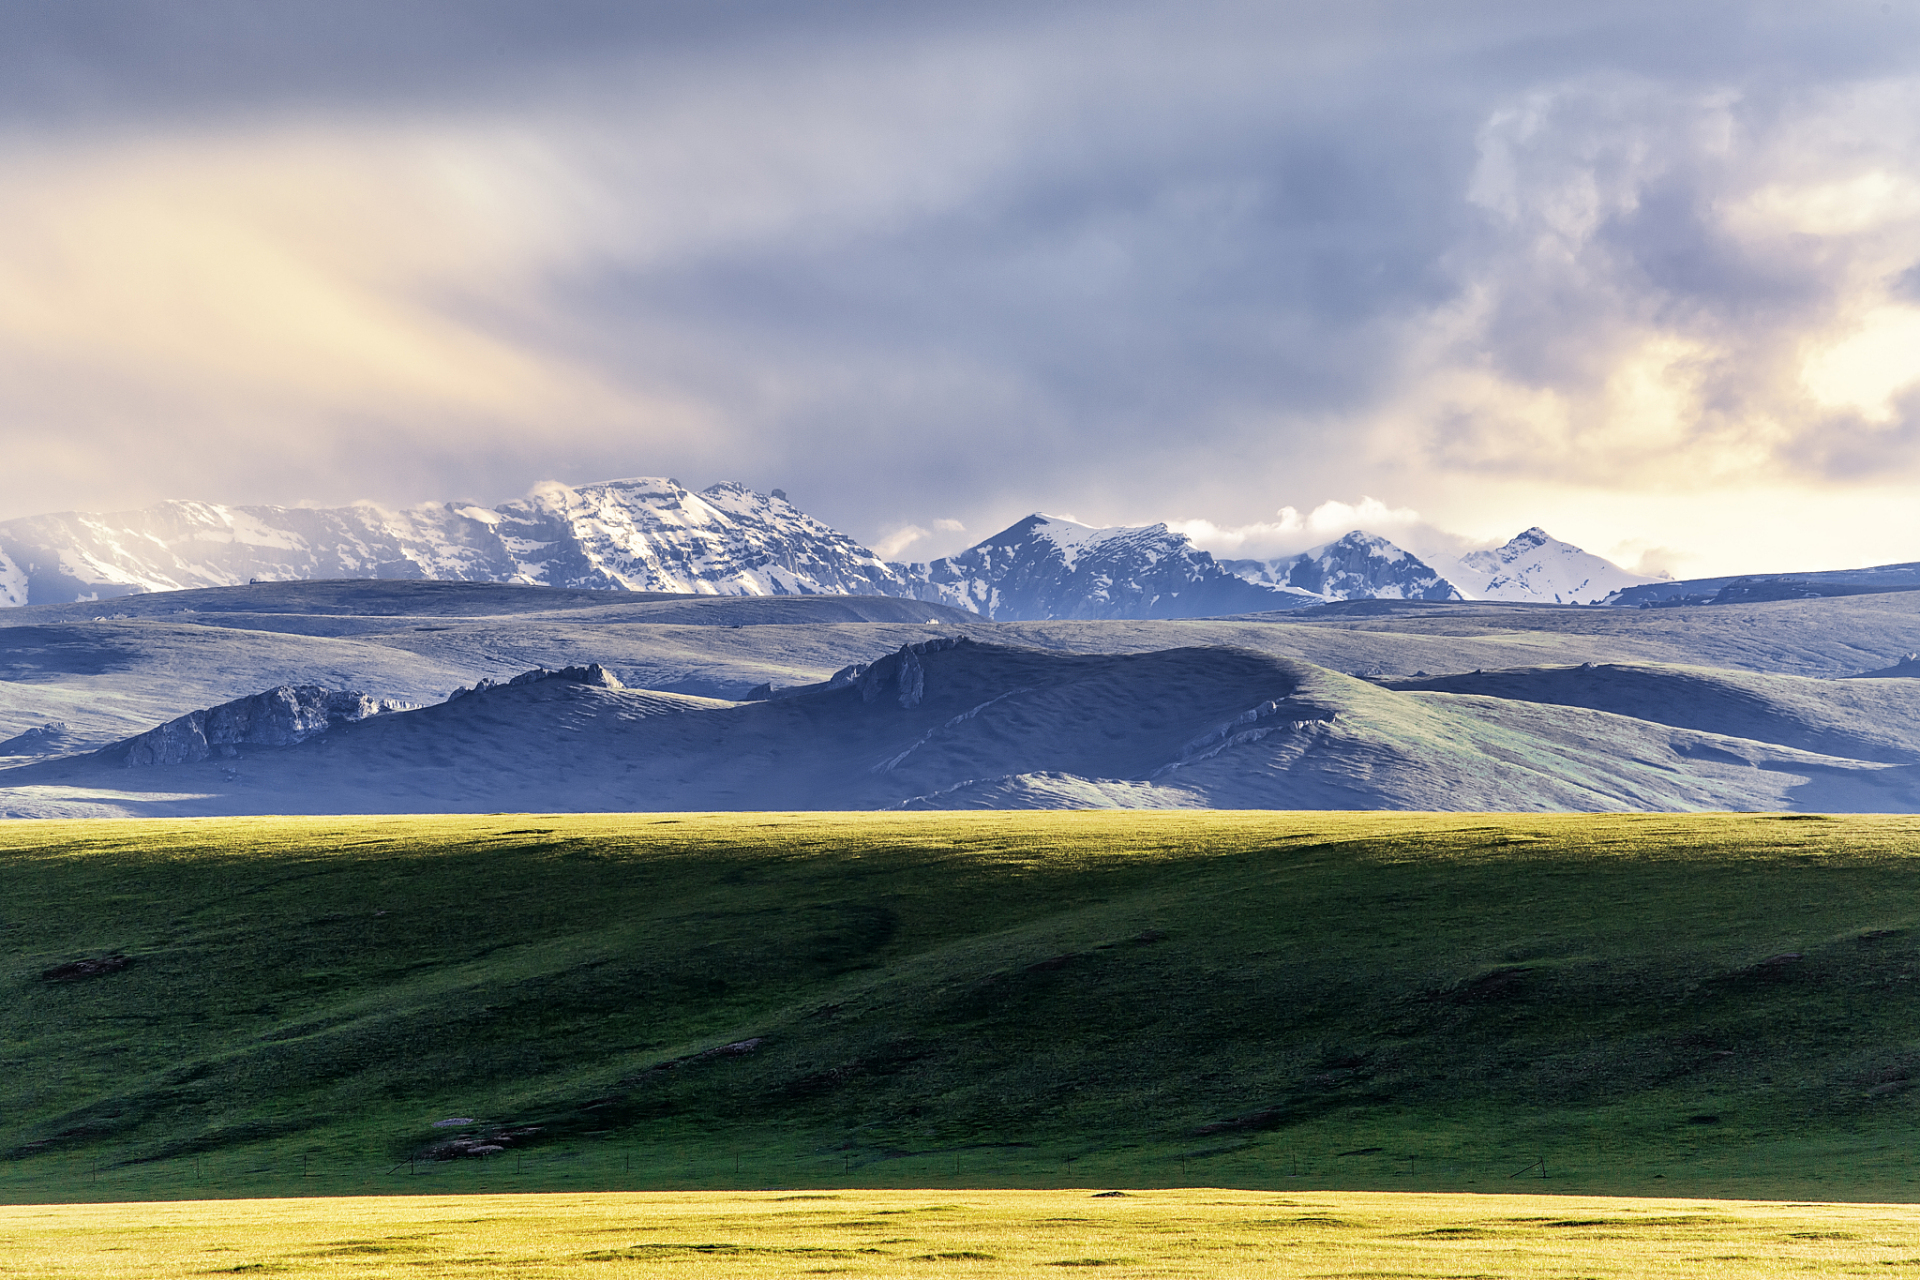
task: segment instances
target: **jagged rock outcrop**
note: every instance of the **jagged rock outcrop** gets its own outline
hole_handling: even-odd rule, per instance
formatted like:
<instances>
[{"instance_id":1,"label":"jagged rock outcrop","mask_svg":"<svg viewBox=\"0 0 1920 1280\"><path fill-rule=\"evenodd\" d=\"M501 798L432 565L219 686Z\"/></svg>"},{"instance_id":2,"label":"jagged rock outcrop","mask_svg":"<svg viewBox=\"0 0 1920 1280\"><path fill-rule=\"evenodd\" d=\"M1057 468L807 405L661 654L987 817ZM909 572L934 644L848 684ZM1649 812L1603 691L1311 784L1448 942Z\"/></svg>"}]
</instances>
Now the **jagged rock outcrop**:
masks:
<instances>
[{"instance_id":1,"label":"jagged rock outcrop","mask_svg":"<svg viewBox=\"0 0 1920 1280\"><path fill-rule=\"evenodd\" d=\"M0 756L41 756L62 754L73 749L74 739L69 725L64 722L49 722L43 725L31 728L0 742Z\"/></svg>"},{"instance_id":2,"label":"jagged rock outcrop","mask_svg":"<svg viewBox=\"0 0 1920 1280\"><path fill-rule=\"evenodd\" d=\"M917 707L925 696L925 669L919 658L926 654L954 649L974 643L968 636L938 638L904 646L895 653L881 658L870 664L855 664L839 671L825 684L828 689L852 685L860 691L863 703L871 703L891 694L902 708Z\"/></svg>"},{"instance_id":3,"label":"jagged rock outcrop","mask_svg":"<svg viewBox=\"0 0 1920 1280\"><path fill-rule=\"evenodd\" d=\"M99 756L123 761L128 767L187 764L218 757L233 758L242 746L289 747L319 735L335 726L409 708L407 704L377 698L355 691L332 690L312 685L285 685L174 719L149 731L103 749Z\"/></svg>"},{"instance_id":4,"label":"jagged rock outcrop","mask_svg":"<svg viewBox=\"0 0 1920 1280\"><path fill-rule=\"evenodd\" d=\"M1898 658L1893 665L1885 668L1864 672L1853 678L1920 678L1920 654L1906 653ZM0 750L4 750L5 744L0 744Z\"/></svg>"},{"instance_id":5,"label":"jagged rock outcrop","mask_svg":"<svg viewBox=\"0 0 1920 1280\"><path fill-rule=\"evenodd\" d=\"M626 687L613 674L597 663L578 666L571 666L555 670L536 668L504 681L482 679L473 686L457 688L446 700L451 702L459 698L493 689L521 686L542 681L554 680L616 690Z\"/></svg>"}]
</instances>

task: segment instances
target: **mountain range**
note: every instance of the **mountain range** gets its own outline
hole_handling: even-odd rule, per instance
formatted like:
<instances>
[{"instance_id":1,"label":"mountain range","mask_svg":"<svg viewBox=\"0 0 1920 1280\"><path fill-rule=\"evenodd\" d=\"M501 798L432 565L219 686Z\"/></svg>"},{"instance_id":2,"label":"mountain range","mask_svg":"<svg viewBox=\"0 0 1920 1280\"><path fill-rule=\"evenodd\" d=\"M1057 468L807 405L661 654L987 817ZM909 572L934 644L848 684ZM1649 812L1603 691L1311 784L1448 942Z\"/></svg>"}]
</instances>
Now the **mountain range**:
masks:
<instances>
[{"instance_id":1,"label":"mountain range","mask_svg":"<svg viewBox=\"0 0 1920 1280\"><path fill-rule=\"evenodd\" d=\"M718 484L696 494L670 479L640 478L577 486L538 484L527 497L491 508L455 503L430 504L393 512L366 503L337 508L233 507L178 500L135 511L104 514L65 513L0 522L0 603L17 605L105 599L142 592L236 585L256 579L429 579L701 594L912 594L896 566L789 504L780 490L764 496L738 484Z\"/></svg>"},{"instance_id":2,"label":"mountain range","mask_svg":"<svg viewBox=\"0 0 1920 1280\"><path fill-rule=\"evenodd\" d=\"M1430 562L1361 529L1292 557L1219 561L1164 524L1099 528L1039 512L961 552L923 564L894 563L799 509L778 488L766 495L732 482L693 492L671 478L632 478L575 486L542 482L524 498L492 507L448 501L394 512L368 503L335 508L237 506L181 501L117 513L65 513L0 521L0 606L99 601L146 592L229 586L260 580L423 579L701 595L883 595L943 604L995 620L1173 618L1296 609L1336 601L1371 599L1443 601L1479 598L1537 603L1591 603L1651 582L1532 528L1498 549Z\"/></svg>"}]
</instances>

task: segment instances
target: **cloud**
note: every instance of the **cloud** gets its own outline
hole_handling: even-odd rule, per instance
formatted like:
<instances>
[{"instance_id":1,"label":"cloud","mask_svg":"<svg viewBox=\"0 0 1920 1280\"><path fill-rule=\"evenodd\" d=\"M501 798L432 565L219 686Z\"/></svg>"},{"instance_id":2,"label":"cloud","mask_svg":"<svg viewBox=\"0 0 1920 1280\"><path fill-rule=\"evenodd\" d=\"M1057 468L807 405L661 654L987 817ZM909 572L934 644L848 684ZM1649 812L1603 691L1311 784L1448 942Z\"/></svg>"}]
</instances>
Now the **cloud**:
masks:
<instances>
[{"instance_id":1,"label":"cloud","mask_svg":"<svg viewBox=\"0 0 1920 1280\"><path fill-rule=\"evenodd\" d=\"M113 497L108 469L177 496L295 497L303 480L339 496L413 498L484 476L482 460L550 448L553 422L584 432L681 433L706 427L704 408L664 389L656 395L617 385L604 372L525 342L489 322L524 308L531 280L571 252L572 231L549 200L554 185L537 148L474 148L472 138L423 131L357 136L327 129L143 141L64 151L16 146L0 158L11 180L0 188L0 368L12 460L0 488L10 506L57 495L84 503L88 484Z\"/></svg>"},{"instance_id":2,"label":"cloud","mask_svg":"<svg viewBox=\"0 0 1920 1280\"><path fill-rule=\"evenodd\" d=\"M1877 467L1911 473L1917 459L1900 394L1920 377L1910 359L1920 311L1901 298L1898 283L1920 252L1919 85L1907 80L1850 84L1777 101L1724 86L1691 88L1631 77L1595 76L1537 89L1491 112L1479 132L1469 200L1485 214L1482 229L1451 256L1461 290L1411 328L1409 373L1376 423L1381 453L1407 450L1423 465L1459 476L1494 473L1621 487L1683 490L1821 474L1839 479L1856 465L1846 446L1871 438Z\"/></svg>"},{"instance_id":3,"label":"cloud","mask_svg":"<svg viewBox=\"0 0 1920 1280\"><path fill-rule=\"evenodd\" d=\"M506 0L170 5L148 0L26 0L0 55L0 516L196 495L228 501L503 499L535 481L654 473L786 487L820 517L877 543L923 528L922 555L965 528L999 528L1038 508L1121 524L1183 511L1202 544L1275 553L1387 520L1386 536L1495 538L1575 512L1584 538L1751 556L1763 522L1803 509L1807 539L1891 549L1843 495L1913 481L1920 422L1902 354L1920 322L1920 15L1867 4L1784 10L1729 3L1351 5L886 3L876 0L514 4ZM1325 494L1391 493L1391 508L1336 516Z\"/></svg>"},{"instance_id":4,"label":"cloud","mask_svg":"<svg viewBox=\"0 0 1920 1280\"><path fill-rule=\"evenodd\" d=\"M929 536L929 530L916 525L905 525L873 543L871 548L887 560L897 560L908 546Z\"/></svg>"},{"instance_id":5,"label":"cloud","mask_svg":"<svg viewBox=\"0 0 1920 1280\"><path fill-rule=\"evenodd\" d=\"M1288 505L1275 512L1276 519L1223 528L1203 518L1168 523L1170 528L1189 537L1196 546L1222 556L1249 558L1268 558L1292 553L1326 542L1359 528L1396 541L1422 529L1423 522L1417 510L1392 507L1372 497L1363 497L1357 504L1328 499L1305 514Z\"/></svg>"}]
</instances>

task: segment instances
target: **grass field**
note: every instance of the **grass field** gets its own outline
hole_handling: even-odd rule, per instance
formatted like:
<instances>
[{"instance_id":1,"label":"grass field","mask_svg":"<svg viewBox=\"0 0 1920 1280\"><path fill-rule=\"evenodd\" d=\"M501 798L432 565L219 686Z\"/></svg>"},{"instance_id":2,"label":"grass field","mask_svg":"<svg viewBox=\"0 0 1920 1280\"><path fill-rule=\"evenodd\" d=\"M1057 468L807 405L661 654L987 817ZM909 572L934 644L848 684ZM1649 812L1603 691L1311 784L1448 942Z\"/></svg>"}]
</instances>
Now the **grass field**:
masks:
<instances>
[{"instance_id":1,"label":"grass field","mask_svg":"<svg viewBox=\"0 0 1920 1280\"><path fill-rule=\"evenodd\" d=\"M1002 813L257 820L0 826L0 1200L17 1203L268 1195L762 1188L1167 1188L1183 1186L1908 1200L1920 1189L1914 1082L1920 1074L1920 820L1725 816Z\"/></svg>"},{"instance_id":2,"label":"grass field","mask_svg":"<svg viewBox=\"0 0 1920 1280\"><path fill-rule=\"evenodd\" d=\"M79 1280L265 1274L325 1277L436 1276L929 1277L1188 1276L1219 1277L1647 1277L1908 1276L1920 1271L1920 1217L1904 1206L1359 1193L1281 1193L1199 1189L1104 1196L1081 1192L620 1193L616 1194L267 1200L0 1209L0 1274Z\"/></svg>"}]
</instances>

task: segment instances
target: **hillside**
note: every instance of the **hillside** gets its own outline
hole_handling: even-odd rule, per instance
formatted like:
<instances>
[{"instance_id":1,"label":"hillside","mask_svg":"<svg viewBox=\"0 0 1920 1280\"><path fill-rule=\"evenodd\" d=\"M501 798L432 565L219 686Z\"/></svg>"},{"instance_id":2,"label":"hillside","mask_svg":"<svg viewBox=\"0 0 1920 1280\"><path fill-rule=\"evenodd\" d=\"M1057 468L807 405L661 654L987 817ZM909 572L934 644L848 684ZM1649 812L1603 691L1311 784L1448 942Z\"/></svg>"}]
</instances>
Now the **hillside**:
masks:
<instances>
[{"instance_id":1,"label":"hillside","mask_svg":"<svg viewBox=\"0 0 1920 1280\"><path fill-rule=\"evenodd\" d=\"M1065 1174L1117 1184L1405 1187L1410 1155L1426 1190L1504 1188L1544 1156L1552 1190L1907 1200L1914 1192L1915 971L1920 971L1920 826L1903 819L1232 814L538 817L12 825L1 829L0 1195L9 1200L512 1187L1050 1184Z\"/></svg>"},{"instance_id":2,"label":"hillside","mask_svg":"<svg viewBox=\"0 0 1920 1280\"><path fill-rule=\"evenodd\" d=\"M130 598L106 616L97 604L7 610L0 642L0 814L47 817L303 812L926 807L1200 807L1450 809L1915 811L1920 805L1920 687L1899 663L1920 646L1920 593L1902 592L1688 609L1621 610L1367 600L1243 618L996 623L936 605L881 597L696 597L452 583L285 583ZM81 754L285 685L415 705L419 709L343 727L303 744L188 765L133 769ZM923 695L913 707L828 685L837 672L889 661L918 667ZM473 704L442 705L456 688L598 663L624 688L495 689Z\"/></svg>"},{"instance_id":3,"label":"hillside","mask_svg":"<svg viewBox=\"0 0 1920 1280\"><path fill-rule=\"evenodd\" d=\"M1848 681L1836 699L1822 682L1648 667L1503 672L1384 686L1297 661L1221 645L1124 654L1078 654L976 642L961 636L923 640L822 682L737 702L621 687L598 666L534 673L436 705L378 715L366 695L293 686L205 710L128 744L0 772L6 810L15 816L163 816L231 814L942 808L1139 808L1913 811L1920 808L1920 685L1908 680ZM222 738L222 749L178 754L167 734L199 739L201 723L243 723L283 703L294 718L278 731Z\"/></svg>"}]
</instances>

